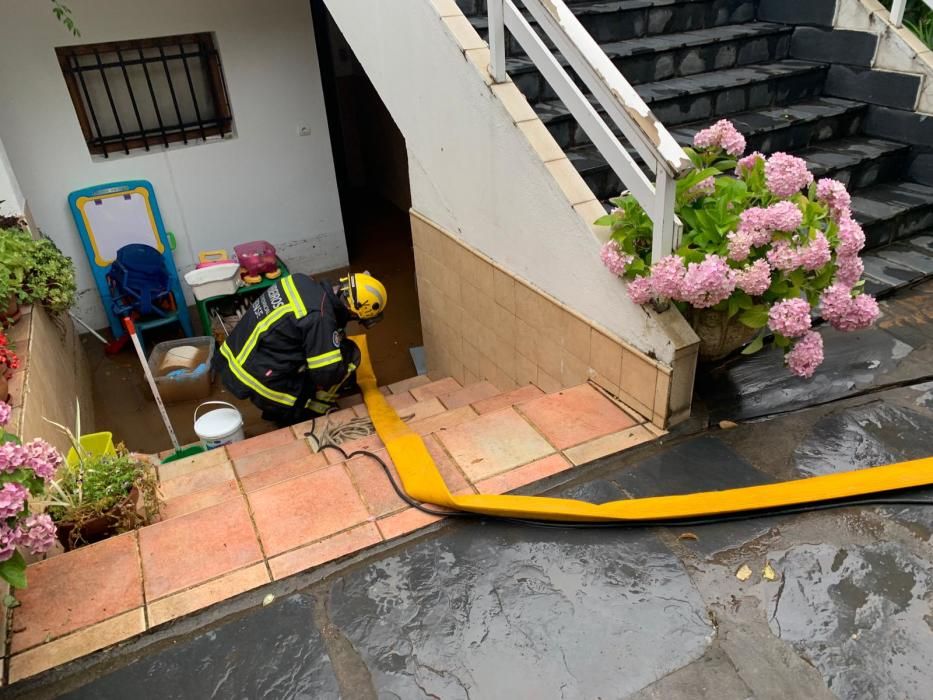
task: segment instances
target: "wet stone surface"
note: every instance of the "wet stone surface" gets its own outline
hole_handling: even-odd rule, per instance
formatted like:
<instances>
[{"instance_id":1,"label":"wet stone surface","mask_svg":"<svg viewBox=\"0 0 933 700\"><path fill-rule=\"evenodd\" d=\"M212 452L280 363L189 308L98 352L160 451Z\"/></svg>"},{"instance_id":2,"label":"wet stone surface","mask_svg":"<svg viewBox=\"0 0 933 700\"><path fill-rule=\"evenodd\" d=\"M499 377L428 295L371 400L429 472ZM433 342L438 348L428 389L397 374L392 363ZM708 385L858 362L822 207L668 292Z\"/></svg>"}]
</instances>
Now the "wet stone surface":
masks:
<instances>
[{"instance_id":1,"label":"wet stone surface","mask_svg":"<svg viewBox=\"0 0 933 700\"><path fill-rule=\"evenodd\" d=\"M791 643L796 651L818 668L831 692L842 698L900 699L928 697L933 679L933 615L930 597L933 586L933 572L930 563L914 556L895 543L880 542L872 545L840 548L829 544L806 544L770 554L778 570L785 572L780 594L776 596L769 615L771 631L781 639Z\"/></svg>"},{"instance_id":2,"label":"wet stone surface","mask_svg":"<svg viewBox=\"0 0 933 700\"><path fill-rule=\"evenodd\" d=\"M680 562L651 533L613 530L544 530L498 525L464 527L442 538L417 544L334 582L328 602L329 619L356 648L382 698L413 698L622 697L701 657L713 636L705 608Z\"/></svg>"},{"instance_id":3,"label":"wet stone surface","mask_svg":"<svg viewBox=\"0 0 933 700\"><path fill-rule=\"evenodd\" d=\"M72 700L125 700L130 697L188 700L220 700L230 698L287 698L314 700L340 697L337 682L320 633L312 621L313 599L304 595L294 595L252 612L248 615L128 665L62 697Z\"/></svg>"}]
</instances>

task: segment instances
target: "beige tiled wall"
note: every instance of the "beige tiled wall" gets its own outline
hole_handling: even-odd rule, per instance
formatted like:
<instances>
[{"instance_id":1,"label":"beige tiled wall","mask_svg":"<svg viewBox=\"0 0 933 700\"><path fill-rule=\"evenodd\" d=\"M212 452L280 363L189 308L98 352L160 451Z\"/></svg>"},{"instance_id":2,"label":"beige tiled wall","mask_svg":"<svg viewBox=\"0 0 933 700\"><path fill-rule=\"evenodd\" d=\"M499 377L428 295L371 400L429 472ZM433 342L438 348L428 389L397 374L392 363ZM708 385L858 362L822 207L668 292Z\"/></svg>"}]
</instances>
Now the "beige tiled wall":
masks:
<instances>
[{"instance_id":1,"label":"beige tiled wall","mask_svg":"<svg viewBox=\"0 0 933 700\"><path fill-rule=\"evenodd\" d=\"M429 373L450 376L465 384L486 379L504 391L532 382L548 393L591 380L660 427L689 416L696 346L687 349L671 369L626 345L622 340L587 322L539 290L514 277L413 210L411 216L422 323Z\"/></svg>"}]
</instances>

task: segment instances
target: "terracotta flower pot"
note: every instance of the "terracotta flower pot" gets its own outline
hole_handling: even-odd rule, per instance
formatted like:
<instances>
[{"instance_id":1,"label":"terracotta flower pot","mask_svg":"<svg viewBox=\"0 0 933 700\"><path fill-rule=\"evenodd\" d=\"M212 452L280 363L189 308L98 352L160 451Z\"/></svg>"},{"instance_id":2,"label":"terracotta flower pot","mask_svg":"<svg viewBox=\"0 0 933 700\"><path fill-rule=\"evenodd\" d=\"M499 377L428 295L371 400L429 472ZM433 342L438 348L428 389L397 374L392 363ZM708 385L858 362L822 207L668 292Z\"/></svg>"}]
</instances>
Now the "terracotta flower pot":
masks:
<instances>
[{"instance_id":1,"label":"terracotta flower pot","mask_svg":"<svg viewBox=\"0 0 933 700\"><path fill-rule=\"evenodd\" d=\"M135 485L125 499L106 512L94 518L84 521L79 525L70 521L61 521L57 523L57 536L65 550L69 551L85 544L89 544L100 541L115 535L125 510L136 510L140 494ZM76 527L80 528L75 532Z\"/></svg>"},{"instance_id":2,"label":"terracotta flower pot","mask_svg":"<svg viewBox=\"0 0 933 700\"><path fill-rule=\"evenodd\" d=\"M698 357L701 362L712 362L723 358L746 344L754 338L759 331L751 328L738 321L737 317L727 318L726 312L709 309L691 309L688 315L688 320L700 339L700 344Z\"/></svg>"},{"instance_id":3,"label":"terracotta flower pot","mask_svg":"<svg viewBox=\"0 0 933 700\"><path fill-rule=\"evenodd\" d=\"M0 323L3 327L13 326L20 318L21 314L18 302L13 295L7 299L5 306L1 301L0 304Z\"/></svg>"},{"instance_id":4,"label":"terracotta flower pot","mask_svg":"<svg viewBox=\"0 0 933 700\"><path fill-rule=\"evenodd\" d=\"M5 365L0 365L0 401L8 402L9 398L9 380L6 378L5 373L7 369Z\"/></svg>"}]
</instances>

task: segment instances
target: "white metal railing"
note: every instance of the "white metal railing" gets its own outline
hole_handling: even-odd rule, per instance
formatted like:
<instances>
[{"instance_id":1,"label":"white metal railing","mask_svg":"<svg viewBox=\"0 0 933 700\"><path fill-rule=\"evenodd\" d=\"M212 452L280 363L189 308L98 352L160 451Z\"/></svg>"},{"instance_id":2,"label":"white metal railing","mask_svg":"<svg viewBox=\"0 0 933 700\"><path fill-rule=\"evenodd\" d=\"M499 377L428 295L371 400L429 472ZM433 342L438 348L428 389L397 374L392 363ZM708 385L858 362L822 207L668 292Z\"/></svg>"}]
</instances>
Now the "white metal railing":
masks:
<instances>
[{"instance_id":1,"label":"white metal railing","mask_svg":"<svg viewBox=\"0 0 933 700\"><path fill-rule=\"evenodd\" d=\"M691 163L682 149L562 0L487 0L492 77L497 82L505 82L505 28L509 30L625 186L635 197L653 221L652 262L670 253L679 243L681 225L674 212L675 178L689 169ZM654 183L647 177L607 124L516 6L516 1L524 4L530 14L589 90L609 119L614 123L655 175Z\"/></svg>"},{"instance_id":2,"label":"white metal railing","mask_svg":"<svg viewBox=\"0 0 933 700\"><path fill-rule=\"evenodd\" d=\"M905 10L906 10L907 0L893 0L892 6L890 12L892 23L897 27L903 26L903 21ZM933 9L933 0L923 0L927 6Z\"/></svg>"}]
</instances>

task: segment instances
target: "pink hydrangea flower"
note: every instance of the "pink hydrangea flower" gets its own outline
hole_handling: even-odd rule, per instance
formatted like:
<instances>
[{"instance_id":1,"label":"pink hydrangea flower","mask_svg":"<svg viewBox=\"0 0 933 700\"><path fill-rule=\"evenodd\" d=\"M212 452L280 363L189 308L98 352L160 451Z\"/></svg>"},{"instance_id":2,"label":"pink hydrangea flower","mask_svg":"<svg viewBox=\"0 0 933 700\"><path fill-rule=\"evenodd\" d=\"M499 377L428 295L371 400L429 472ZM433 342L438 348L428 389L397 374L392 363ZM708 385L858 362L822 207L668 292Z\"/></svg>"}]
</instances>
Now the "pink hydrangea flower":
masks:
<instances>
[{"instance_id":1,"label":"pink hydrangea flower","mask_svg":"<svg viewBox=\"0 0 933 700\"><path fill-rule=\"evenodd\" d=\"M817 332L810 330L798 339L791 350L785 356L785 362L792 373L799 377L810 378L824 359L822 338Z\"/></svg>"},{"instance_id":2,"label":"pink hydrangea flower","mask_svg":"<svg viewBox=\"0 0 933 700\"><path fill-rule=\"evenodd\" d=\"M600 256L602 262L613 275L622 275L628 265L634 257L623 252L616 241L610 240L601 247Z\"/></svg>"},{"instance_id":3,"label":"pink hydrangea flower","mask_svg":"<svg viewBox=\"0 0 933 700\"><path fill-rule=\"evenodd\" d=\"M820 302L823 317L836 329L842 331L854 331L869 327L879 315L879 308L874 298L869 295L861 294L852 298L851 289L837 283L831 286L821 294Z\"/></svg>"},{"instance_id":4,"label":"pink hydrangea flower","mask_svg":"<svg viewBox=\"0 0 933 700\"><path fill-rule=\"evenodd\" d=\"M729 120L722 119L711 126L698 132L693 139L694 146L698 148L704 148L720 147L732 156L739 156L745 151L746 142L744 137Z\"/></svg>"},{"instance_id":5,"label":"pink hydrangea flower","mask_svg":"<svg viewBox=\"0 0 933 700\"><path fill-rule=\"evenodd\" d=\"M836 260L837 268L834 280L837 283L851 289L860 279L864 271L864 265L861 259L857 255L853 256L843 256L839 255Z\"/></svg>"},{"instance_id":6,"label":"pink hydrangea flower","mask_svg":"<svg viewBox=\"0 0 933 700\"><path fill-rule=\"evenodd\" d=\"M774 268L783 271L792 271L798 267L798 260L796 250L790 246L789 242L785 240L777 240L766 255L769 264Z\"/></svg>"},{"instance_id":7,"label":"pink hydrangea flower","mask_svg":"<svg viewBox=\"0 0 933 700\"><path fill-rule=\"evenodd\" d=\"M711 196L715 191L715 179L711 176L701 181L689 189L684 195L685 199L688 201L692 201L702 196Z\"/></svg>"},{"instance_id":8,"label":"pink hydrangea flower","mask_svg":"<svg viewBox=\"0 0 933 700\"><path fill-rule=\"evenodd\" d=\"M814 238L805 245L796 249L797 266L809 271L814 271L826 265L831 259L831 251L828 239L822 232L817 232Z\"/></svg>"},{"instance_id":9,"label":"pink hydrangea flower","mask_svg":"<svg viewBox=\"0 0 933 700\"><path fill-rule=\"evenodd\" d=\"M817 198L829 208L831 216L837 220L850 216L850 210L851 198L844 184L840 181L828 178L824 178L817 181Z\"/></svg>"},{"instance_id":10,"label":"pink hydrangea flower","mask_svg":"<svg viewBox=\"0 0 933 700\"><path fill-rule=\"evenodd\" d=\"M813 177L807 168L806 161L782 152L777 152L768 158L765 165L765 175L767 185L771 192L780 197L791 197L813 181Z\"/></svg>"},{"instance_id":11,"label":"pink hydrangea flower","mask_svg":"<svg viewBox=\"0 0 933 700\"><path fill-rule=\"evenodd\" d=\"M751 236L752 245L759 246L767 244L771 239L771 234L774 229L771 219L772 217L768 209L764 209L759 207L751 207L740 214L740 223L739 230L747 232Z\"/></svg>"},{"instance_id":12,"label":"pink hydrangea flower","mask_svg":"<svg viewBox=\"0 0 933 700\"><path fill-rule=\"evenodd\" d=\"M0 426L5 426L9 421L11 414L12 410L11 406L4 401L0 401Z\"/></svg>"},{"instance_id":13,"label":"pink hydrangea flower","mask_svg":"<svg viewBox=\"0 0 933 700\"><path fill-rule=\"evenodd\" d=\"M769 229L775 231L792 232L797 230L802 223L803 215L800 209L793 202L787 201L781 201L772 205L765 210L766 214L766 224Z\"/></svg>"},{"instance_id":14,"label":"pink hydrangea flower","mask_svg":"<svg viewBox=\"0 0 933 700\"><path fill-rule=\"evenodd\" d=\"M53 447L45 441L39 438L36 438L23 446L28 455L29 465L39 477L47 480L53 477L62 460L60 453Z\"/></svg>"},{"instance_id":15,"label":"pink hydrangea flower","mask_svg":"<svg viewBox=\"0 0 933 700\"><path fill-rule=\"evenodd\" d=\"M18 532L17 543L28 550L33 554L38 555L47 552L54 544L56 537L56 526L49 515L42 513L28 516L21 524Z\"/></svg>"},{"instance_id":16,"label":"pink hydrangea flower","mask_svg":"<svg viewBox=\"0 0 933 700\"><path fill-rule=\"evenodd\" d=\"M790 338L795 338L800 336L810 329L811 325L810 306L803 298L794 298L775 303L769 311L768 325L771 330Z\"/></svg>"},{"instance_id":17,"label":"pink hydrangea flower","mask_svg":"<svg viewBox=\"0 0 933 700\"><path fill-rule=\"evenodd\" d=\"M29 493L28 489L21 484L12 482L4 483L0 491L0 520L4 520L11 517L15 516L21 512Z\"/></svg>"},{"instance_id":18,"label":"pink hydrangea flower","mask_svg":"<svg viewBox=\"0 0 933 700\"><path fill-rule=\"evenodd\" d=\"M0 525L0 561L7 561L15 552L19 537L19 531L15 528L10 528L4 521Z\"/></svg>"},{"instance_id":19,"label":"pink hydrangea flower","mask_svg":"<svg viewBox=\"0 0 933 700\"><path fill-rule=\"evenodd\" d=\"M735 171L737 175L741 176L753 169L758 161L765 161L765 157L762 153L755 151L750 154L738 160Z\"/></svg>"},{"instance_id":20,"label":"pink hydrangea flower","mask_svg":"<svg viewBox=\"0 0 933 700\"><path fill-rule=\"evenodd\" d=\"M838 223L838 237L839 241L836 247L837 254L841 256L856 256L864 246L865 242L865 235L860 225L849 216L843 216Z\"/></svg>"},{"instance_id":21,"label":"pink hydrangea flower","mask_svg":"<svg viewBox=\"0 0 933 700\"><path fill-rule=\"evenodd\" d=\"M682 257L670 255L662 258L652 266L651 281L653 295L661 298L680 299L682 283L686 271Z\"/></svg>"},{"instance_id":22,"label":"pink hydrangea flower","mask_svg":"<svg viewBox=\"0 0 933 700\"><path fill-rule=\"evenodd\" d=\"M753 244L753 237L749 232L740 228L738 231L727 233L728 247L728 255L729 259L739 262L746 260L750 255Z\"/></svg>"},{"instance_id":23,"label":"pink hydrangea flower","mask_svg":"<svg viewBox=\"0 0 933 700\"><path fill-rule=\"evenodd\" d=\"M628 293L631 300L635 303L641 305L649 302L652 297L652 286L651 279L645 275L631 280L628 284Z\"/></svg>"},{"instance_id":24,"label":"pink hydrangea flower","mask_svg":"<svg viewBox=\"0 0 933 700\"><path fill-rule=\"evenodd\" d=\"M12 472L24 465L28 458L28 454L23 446L9 442L0 445L0 472Z\"/></svg>"},{"instance_id":25,"label":"pink hydrangea flower","mask_svg":"<svg viewBox=\"0 0 933 700\"><path fill-rule=\"evenodd\" d=\"M767 262L763 259L758 259L751 266L742 269L735 272L736 287L753 296L762 294L770 287L771 281L771 269Z\"/></svg>"},{"instance_id":26,"label":"pink hydrangea flower","mask_svg":"<svg viewBox=\"0 0 933 700\"><path fill-rule=\"evenodd\" d=\"M717 255L711 255L699 263L690 263L682 280L680 299L690 304L696 308L704 308L712 306L727 298L734 291L736 283L734 272L729 266L725 258Z\"/></svg>"}]
</instances>

